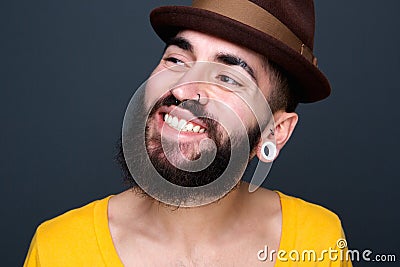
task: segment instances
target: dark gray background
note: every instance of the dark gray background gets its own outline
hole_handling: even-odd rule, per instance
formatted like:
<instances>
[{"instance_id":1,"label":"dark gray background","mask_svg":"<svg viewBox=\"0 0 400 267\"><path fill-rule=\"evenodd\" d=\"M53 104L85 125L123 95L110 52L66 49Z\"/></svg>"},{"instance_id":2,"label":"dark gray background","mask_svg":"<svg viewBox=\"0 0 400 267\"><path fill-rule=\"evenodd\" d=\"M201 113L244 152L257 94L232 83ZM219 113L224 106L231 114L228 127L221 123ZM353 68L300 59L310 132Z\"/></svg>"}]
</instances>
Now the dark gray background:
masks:
<instances>
[{"instance_id":1,"label":"dark gray background","mask_svg":"<svg viewBox=\"0 0 400 267\"><path fill-rule=\"evenodd\" d=\"M37 1L18 0L0 2L0 21L1 33L0 52L1 180L0 193L2 200L1 211L1 266L20 266L26 254L30 240L38 224L70 209L123 190L119 169L113 161L116 141L120 134L124 111L133 92L147 77L160 58L163 45L150 27L148 13L156 6L167 4L189 4L190 1L107 1ZM399 162L399 126L398 117L400 53L399 18L400 2L395 0L377 1L320 1L316 3L317 22L315 52L319 59L319 65L331 81L333 92L329 99L312 105L303 105L299 108L300 122L291 140L274 165L267 181L267 186L325 206L337 213L342 220L351 248L363 249L368 248L377 253L395 253L400 257L398 246ZM363 263L362 266L382 266L375 263Z\"/></svg>"}]
</instances>

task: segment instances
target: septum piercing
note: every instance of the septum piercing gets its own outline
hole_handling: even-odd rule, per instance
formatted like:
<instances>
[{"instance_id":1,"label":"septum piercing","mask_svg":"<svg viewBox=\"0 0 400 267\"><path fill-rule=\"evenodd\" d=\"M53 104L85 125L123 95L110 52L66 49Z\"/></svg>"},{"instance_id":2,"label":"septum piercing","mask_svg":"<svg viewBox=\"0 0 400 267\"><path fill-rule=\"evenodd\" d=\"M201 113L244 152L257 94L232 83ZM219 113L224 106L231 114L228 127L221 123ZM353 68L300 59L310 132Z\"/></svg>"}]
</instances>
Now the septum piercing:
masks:
<instances>
[{"instance_id":1,"label":"septum piercing","mask_svg":"<svg viewBox=\"0 0 400 267\"><path fill-rule=\"evenodd\" d=\"M198 96L197 102L201 103L200 102L200 100L201 96L198 92L197 96ZM177 99L175 99L175 104L178 105L179 104L179 100Z\"/></svg>"}]
</instances>

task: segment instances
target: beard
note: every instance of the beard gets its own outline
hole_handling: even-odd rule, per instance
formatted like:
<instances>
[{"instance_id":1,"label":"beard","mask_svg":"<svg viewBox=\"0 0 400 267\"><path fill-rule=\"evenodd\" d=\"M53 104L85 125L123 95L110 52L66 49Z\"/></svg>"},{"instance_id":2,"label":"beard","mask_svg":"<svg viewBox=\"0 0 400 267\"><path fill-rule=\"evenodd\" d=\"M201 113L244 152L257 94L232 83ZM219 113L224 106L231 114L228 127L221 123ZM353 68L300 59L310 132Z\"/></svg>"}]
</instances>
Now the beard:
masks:
<instances>
[{"instance_id":1,"label":"beard","mask_svg":"<svg viewBox=\"0 0 400 267\"><path fill-rule=\"evenodd\" d=\"M129 145L129 151L121 139L119 139L117 161L121 168L124 177L124 181L131 189L138 185L141 193L161 199L168 199L167 203L176 203L177 206L189 199L205 199L221 197L221 191L226 194L234 189L239 182L249 160L249 154L246 161L236 162L232 154L242 151L254 150L260 138L260 129L258 125L247 128L246 135L233 134L229 136L225 129L214 119L212 115L207 113L204 108L199 102L192 100L180 102L171 93L155 103L150 111L145 106L144 101L136 103L135 115L130 123L134 125L144 125L144 146ZM216 151L207 146L202 148L197 142L178 142L163 139L161 132L156 128L155 117L159 108L163 106L170 106L175 105L187 110L202 121L206 128L207 137L215 143ZM153 168L165 180L179 187L190 188L201 187L212 183L222 176L229 175L228 179L198 194L188 193L185 189L172 192L166 189L159 183L155 182ZM211 162L205 168L201 169L201 165L205 162ZM138 131L129 136L140 135L140 126ZM149 159L152 166L146 163L145 156ZM174 158L172 163L168 154ZM148 118L144 124L143 119ZM228 166L230 170L226 173Z\"/></svg>"},{"instance_id":2,"label":"beard","mask_svg":"<svg viewBox=\"0 0 400 267\"><path fill-rule=\"evenodd\" d=\"M146 126L146 148L151 162L160 175L173 184L186 187L196 187L208 184L220 177L227 167L231 156L231 138L222 138L228 134L211 115L205 111L203 106L198 102L194 100L188 100L181 103L171 94L157 101L150 113ZM154 127L154 117L158 109L163 106L170 106L176 105L191 112L195 117L200 118L207 130L207 136L214 142L216 149L215 154L210 147L205 147L201 148L198 142L184 142L162 138L161 132ZM209 162L208 166L200 170L204 162ZM169 159L165 155L170 155Z\"/></svg>"}]
</instances>

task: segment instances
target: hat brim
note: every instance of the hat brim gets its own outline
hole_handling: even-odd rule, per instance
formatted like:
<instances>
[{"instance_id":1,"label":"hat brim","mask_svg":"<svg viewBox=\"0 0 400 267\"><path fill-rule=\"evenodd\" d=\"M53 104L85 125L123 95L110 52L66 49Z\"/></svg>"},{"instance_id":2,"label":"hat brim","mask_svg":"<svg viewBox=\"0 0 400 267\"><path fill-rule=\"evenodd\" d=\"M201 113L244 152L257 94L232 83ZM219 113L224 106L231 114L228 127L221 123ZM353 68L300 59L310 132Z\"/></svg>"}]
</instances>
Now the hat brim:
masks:
<instances>
[{"instance_id":1,"label":"hat brim","mask_svg":"<svg viewBox=\"0 0 400 267\"><path fill-rule=\"evenodd\" d=\"M296 83L296 93L301 103L307 103L319 101L329 96L331 89L328 81L321 71L297 52L278 40L262 32L225 16L206 10L185 6L165 6L154 9L151 13L150 18L152 26L160 38L165 41L174 36L180 31L184 29L189 29L212 35L252 50L265 56L285 70Z\"/></svg>"}]
</instances>

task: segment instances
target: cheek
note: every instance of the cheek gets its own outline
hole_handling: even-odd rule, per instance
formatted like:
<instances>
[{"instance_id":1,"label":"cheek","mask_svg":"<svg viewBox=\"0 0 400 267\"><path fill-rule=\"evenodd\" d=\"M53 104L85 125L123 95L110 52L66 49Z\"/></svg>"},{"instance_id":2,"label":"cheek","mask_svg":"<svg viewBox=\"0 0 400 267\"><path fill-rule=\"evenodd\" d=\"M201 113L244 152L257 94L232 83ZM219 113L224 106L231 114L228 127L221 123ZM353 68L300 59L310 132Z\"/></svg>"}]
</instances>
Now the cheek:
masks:
<instances>
[{"instance_id":1,"label":"cheek","mask_svg":"<svg viewBox=\"0 0 400 267\"><path fill-rule=\"evenodd\" d=\"M163 86L162 80L160 78L160 73L161 75L160 69L161 69L159 64L154 71L152 73L147 81L146 80L144 91L145 89L145 98L146 108L150 108L152 104L153 104L167 91Z\"/></svg>"},{"instance_id":2,"label":"cheek","mask_svg":"<svg viewBox=\"0 0 400 267\"><path fill-rule=\"evenodd\" d=\"M254 126L258 124L262 129L266 124L272 118L272 114L269 107L268 103L263 93L259 89L252 94L242 98L238 97L240 99L236 101L237 111L241 118L249 128L249 125Z\"/></svg>"},{"instance_id":3,"label":"cheek","mask_svg":"<svg viewBox=\"0 0 400 267\"><path fill-rule=\"evenodd\" d=\"M216 104L208 109L211 114L215 114L216 118L221 125L225 128L228 133L237 133L242 131L246 131L250 126L255 124L256 121L252 111L244 101L241 98L234 96L225 97L219 98L217 99L224 99L224 101L215 101Z\"/></svg>"},{"instance_id":4,"label":"cheek","mask_svg":"<svg viewBox=\"0 0 400 267\"><path fill-rule=\"evenodd\" d=\"M173 88L174 88L182 76L182 73L176 72L166 69L160 63L154 70L148 80L146 81L144 91L145 89L145 98L146 108L150 108L164 95Z\"/></svg>"}]
</instances>

